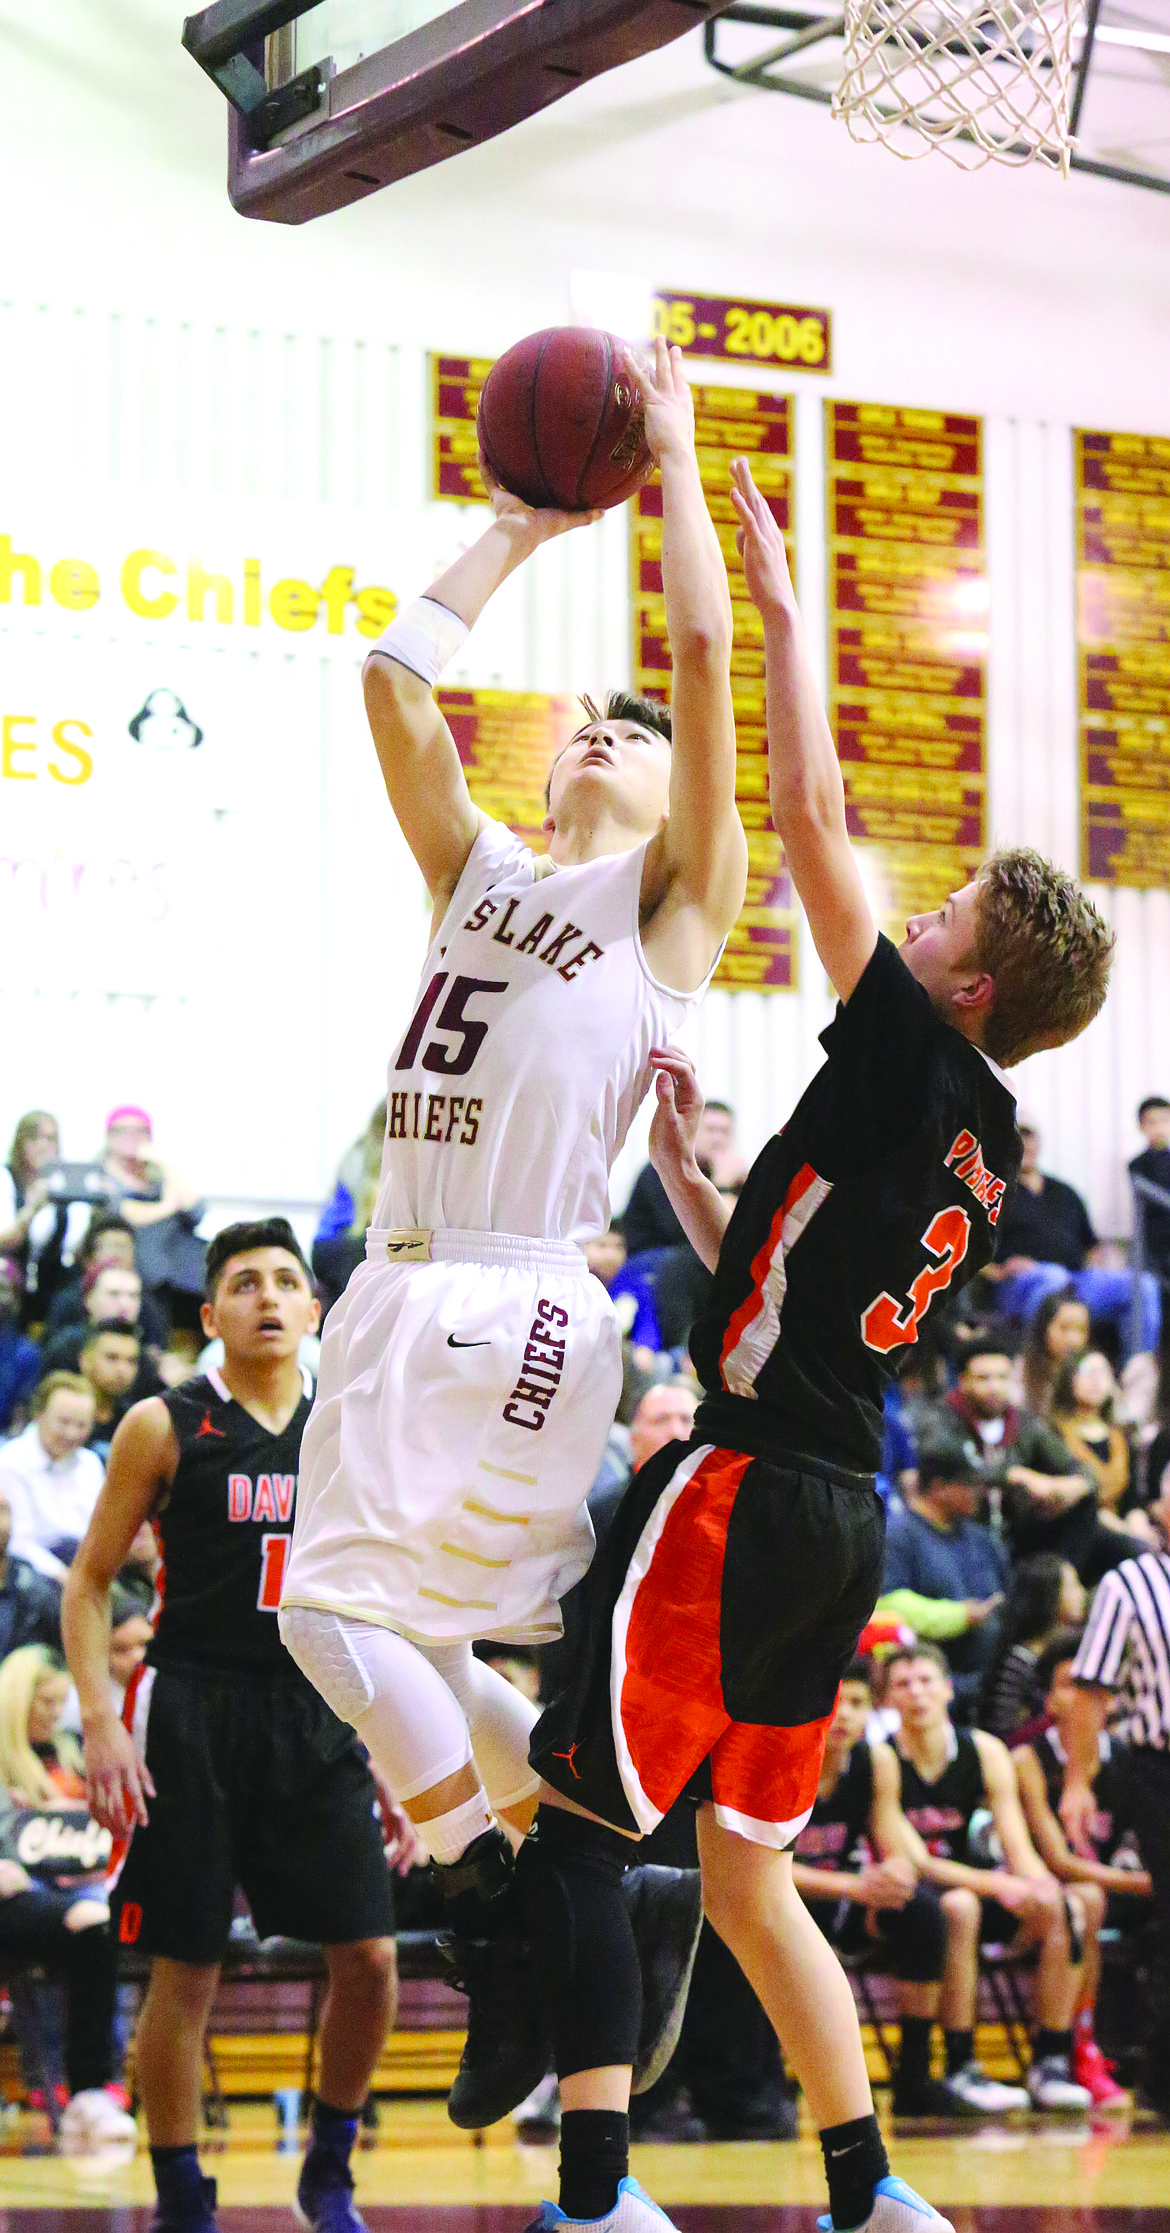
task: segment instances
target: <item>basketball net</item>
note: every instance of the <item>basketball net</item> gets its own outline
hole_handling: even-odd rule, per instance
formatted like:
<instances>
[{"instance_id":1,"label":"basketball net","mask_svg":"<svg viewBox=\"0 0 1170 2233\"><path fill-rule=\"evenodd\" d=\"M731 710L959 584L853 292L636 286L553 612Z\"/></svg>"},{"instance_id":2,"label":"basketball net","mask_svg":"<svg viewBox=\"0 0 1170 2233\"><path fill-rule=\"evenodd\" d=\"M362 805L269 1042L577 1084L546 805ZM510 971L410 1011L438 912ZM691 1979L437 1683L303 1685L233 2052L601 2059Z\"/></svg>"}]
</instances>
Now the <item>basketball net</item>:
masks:
<instances>
[{"instance_id":1,"label":"basketball net","mask_svg":"<svg viewBox=\"0 0 1170 2233\"><path fill-rule=\"evenodd\" d=\"M845 30L844 74L833 97L832 110L859 142L881 142L906 159L920 156L936 146L962 167L976 168L990 161L1019 165L1038 159L1067 175L1073 145L1069 122L1074 72L1073 45L1084 24L1084 0L844 0Z\"/></svg>"}]
</instances>

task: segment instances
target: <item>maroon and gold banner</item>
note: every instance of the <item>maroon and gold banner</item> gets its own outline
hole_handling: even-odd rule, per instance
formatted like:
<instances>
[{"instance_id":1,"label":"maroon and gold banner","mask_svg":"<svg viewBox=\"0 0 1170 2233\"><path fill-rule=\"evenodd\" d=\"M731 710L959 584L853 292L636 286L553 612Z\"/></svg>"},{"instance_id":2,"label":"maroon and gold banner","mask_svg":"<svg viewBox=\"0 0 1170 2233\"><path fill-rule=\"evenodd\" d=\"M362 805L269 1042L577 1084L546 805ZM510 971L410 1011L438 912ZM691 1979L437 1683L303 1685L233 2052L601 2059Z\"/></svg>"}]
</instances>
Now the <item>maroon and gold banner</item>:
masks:
<instances>
[{"instance_id":1,"label":"maroon and gold banner","mask_svg":"<svg viewBox=\"0 0 1170 2233\"><path fill-rule=\"evenodd\" d=\"M829 709L845 782L849 832L873 848L882 926L901 938L907 915L935 905L970 878L984 855L986 831L986 683L988 594L985 570L980 419L923 410L834 402L827 406L828 551L830 626Z\"/></svg>"},{"instance_id":2,"label":"maroon and gold banner","mask_svg":"<svg viewBox=\"0 0 1170 2233\"><path fill-rule=\"evenodd\" d=\"M1161 888L1170 883L1170 437L1077 431L1075 437L1078 604L1078 718L1080 745L1081 874L1094 881L1139 888Z\"/></svg>"},{"instance_id":3,"label":"maroon and gold banner","mask_svg":"<svg viewBox=\"0 0 1170 2233\"><path fill-rule=\"evenodd\" d=\"M480 393L494 360L432 356L432 496L467 503L485 503L488 496L479 472L476 415Z\"/></svg>"},{"instance_id":4,"label":"maroon and gold banner","mask_svg":"<svg viewBox=\"0 0 1170 2233\"><path fill-rule=\"evenodd\" d=\"M749 873L745 906L729 940L714 983L730 988L785 991L796 985L795 912L792 888L769 814L762 626L745 588L735 546L736 519L730 498L730 463L737 454L749 455L756 480L785 535L792 563L793 523L792 406L789 398L735 388L694 387L698 455L704 488L728 567L735 614L732 678L737 740L737 801L748 839ZM656 479L640 490L631 505L631 576L635 689L649 695L669 699L671 667L662 588L662 491Z\"/></svg>"},{"instance_id":5,"label":"maroon and gold banner","mask_svg":"<svg viewBox=\"0 0 1170 2233\"><path fill-rule=\"evenodd\" d=\"M475 804L510 827L515 835L541 854L548 849L543 831L545 786L554 757L585 718L579 701L573 697L495 689L440 688L434 694L451 729Z\"/></svg>"},{"instance_id":6,"label":"maroon and gold banner","mask_svg":"<svg viewBox=\"0 0 1170 2233\"><path fill-rule=\"evenodd\" d=\"M663 289L654 296L652 307L653 329L688 355L754 365L768 364L826 373L831 371L831 314L825 309L700 296Z\"/></svg>"}]
</instances>

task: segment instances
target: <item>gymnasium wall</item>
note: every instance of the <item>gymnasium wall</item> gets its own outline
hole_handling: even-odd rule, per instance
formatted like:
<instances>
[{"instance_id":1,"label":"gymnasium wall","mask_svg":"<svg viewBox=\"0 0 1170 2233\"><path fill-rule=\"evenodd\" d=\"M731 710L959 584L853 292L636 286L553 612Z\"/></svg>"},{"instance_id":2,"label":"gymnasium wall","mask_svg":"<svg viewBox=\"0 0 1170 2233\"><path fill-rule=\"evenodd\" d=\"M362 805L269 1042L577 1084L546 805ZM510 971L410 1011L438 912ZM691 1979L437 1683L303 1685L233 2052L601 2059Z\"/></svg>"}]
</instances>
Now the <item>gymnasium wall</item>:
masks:
<instances>
[{"instance_id":1,"label":"gymnasium wall","mask_svg":"<svg viewBox=\"0 0 1170 2233\"><path fill-rule=\"evenodd\" d=\"M9 95L0 186L9 213L0 322L0 710L9 720L0 807L0 1137L30 1101L59 1110L70 1154L89 1153L112 1101L140 1097L155 1111L160 1148L211 1195L308 1201L319 1194L381 1089L386 1051L406 1012L425 941L426 899L383 800L365 729L357 673L385 591L411 596L478 530L482 515L428 499L427 349L491 356L522 332L568 316L570 275L599 270L707 292L822 304L835 314L834 375L741 375L795 394L801 596L818 653L824 643L822 398L831 395L983 413L991 606L989 774L993 839L1032 841L1075 867L1077 844L1072 568L1072 425L1169 432L1170 204L1095 180L957 172L854 148L822 112L715 80L694 38L592 86L502 140L303 231L243 223L225 201L223 108L177 44L182 11L156 0L117 0L100 13L65 0L45 20L5 28ZM1047 1164L1083 1186L1103 1230L1123 1231L1137 1097L1170 1087L1170 896L1120 891L1101 900L1120 932L1114 990L1104 1015L1080 1043L1018 1072L1021 1102L1045 1130ZM629 672L625 522L613 517L543 552L497 599L450 680L554 690L593 687ZM712 995L695 1036L704 1084L735 1102L753 1150L811 1073L830 1002L806 939L798 993ZM300 583L325 593L311 627Z\"/></svg>"}]
</instances>

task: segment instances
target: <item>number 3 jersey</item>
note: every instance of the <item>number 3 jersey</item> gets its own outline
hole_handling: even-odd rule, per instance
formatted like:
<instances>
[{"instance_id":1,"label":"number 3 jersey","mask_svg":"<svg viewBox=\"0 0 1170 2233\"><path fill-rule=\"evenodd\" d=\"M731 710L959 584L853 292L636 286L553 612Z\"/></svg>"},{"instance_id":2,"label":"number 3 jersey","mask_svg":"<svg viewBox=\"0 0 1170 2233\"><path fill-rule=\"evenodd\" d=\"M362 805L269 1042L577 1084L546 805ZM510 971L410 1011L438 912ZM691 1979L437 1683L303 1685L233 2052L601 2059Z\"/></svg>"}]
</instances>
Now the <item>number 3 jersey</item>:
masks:
<instances>
[{"instance_id":1,"label":"number 3 jersey","mask_svg":"<svg viewBox=\"0 0 1170 2233\"><path fill-rule=\"evenodd\" d=\"M163 1395L179 1445L179 1460L173 1480L152 1517L162 1556L154 1636L146 1657L152 1665L228 1674L287 1673L290 1680L303 1680L280 1640L276 1615L293 1526L303 1430L310 1412L311 1385L305 1375L304 1394L282 1432L272 1433L235 1400L215 1369Z\"/></svg>"},{"instance_id":2,"label":"number 3 jersey","mask_svg":"<svg viewBox=\"0 0 1170 2233\"><path fill-rule=\"evenodd\" d=\"M464 1229L580 1243L605 1229L609 1219L608 1172L650 1081L650 1048L669 1042L703 993L677 993L657 983L646 964L638 929L644 847L539 875L535 854L498 822L482 828L427 958L417 1005L387 1074L387 1130L374 1229Z\"/></svg>"},{"instance_id":3,"label":"number 3 jersey","mask_svg":"<svg viewBox=\"0 0 1170 2233\"><path fill-rule=\"evenodd\" d=\"M707 1395L695 1431L722 1444L872 1475L880 1462L883 1393L911 1356L930 1313L965 1284L993 1255L995 1226L1021 1160L1013 1098L986 1057L942 1019L891 943L881 936L862 978L820 1038L827 1057L782 1131L767 1144L749 1174L722 1244L709 1307L691 1332L691 1351Z\"/></svg>"}]
</instances>

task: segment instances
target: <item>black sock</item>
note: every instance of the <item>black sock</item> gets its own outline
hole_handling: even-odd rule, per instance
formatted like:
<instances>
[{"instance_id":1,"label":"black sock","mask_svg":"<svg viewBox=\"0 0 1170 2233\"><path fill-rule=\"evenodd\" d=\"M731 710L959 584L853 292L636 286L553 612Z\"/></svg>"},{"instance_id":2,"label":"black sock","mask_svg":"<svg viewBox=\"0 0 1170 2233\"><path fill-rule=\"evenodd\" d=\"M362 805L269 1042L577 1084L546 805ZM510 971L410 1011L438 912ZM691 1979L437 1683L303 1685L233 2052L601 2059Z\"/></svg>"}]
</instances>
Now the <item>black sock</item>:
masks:
<instances>
[{"instance_id":1,"label":"black sock","mask_svg":"<svg viewBox=\"0 0 1170 2233\"><path fill-rule=\"evenodd\" d=\"M336 2108L316 2097L313 2104L310 2127L310 2146L319 2145L348 2159L356 2138L358 2120L357 2113Z\"/></svg>"},{"instance_id":2,"label":"black sock","mask_svg":"<svg viewBox=\"0 0 1170 2233\"><path fill-rule=\"evenodd\" d=\"M824 2155L832 2221L837 2233L861 2226L872 2212L876 2185L890 2170L876 2116L872 2114L821 2130L820 2138Z\"/></svg>"},{"instance_id":3,"label":"black sock","mask_svg":"<svg viewBox=\"0 0 1170 2233\"><path fill-rule=\"evenodd\" d=\"M901 2039L896 2084L896 2093L907 2093L919 2091L925 2086L930 2074L930 2043L932 2024L928 2017L904 2017L901 2021Z\"/></svg>"},{"instance_id":4,"label":"black sock","mask_svg":"<svg viewBox=\"0 0 1170 2233\"><path fill-rule=\"evenodd\" d=\"M630 1857L629 1840L600 1823L546 1806L540 1807L535 1835L525 1840L516 1861L516 1881L519 1903L533 1956L558 2075L562 2078L582 2071L633 2064L637 2050L641 2017L641 1977L638 1952L620 1880Z\"/></svg>"},{"instance_id":5,"label":"black sock","mask_svg":"<svg viewBox=\"0 0 1170 2233\"><path fill-rule=\"evenodd\" d=\"M974 2030L949 2030L945 2032L946 2055L946 2072L948 2077L953 2076L974 2059Z\"/></svg>"},{"instance_id":6,"label":"black sock","mask_svg":"<svg viewBox=\"0 0 1170 2233\"><path fill-rule=\"evenodd\" d=\"M196 2145L192 2143L186 2145L150 2148L151 2163L157 2191L160 2201L169 2198L180 2198L201 2192L201 2175Z\"/></svg>"},{"instance_id":7,"label":"black sock","mask_svg":"<svg viewBox=\"0 0 1170 2233\"><path fill-rule=\"evenodd\" d=\"M560 2207L570 2219L591 2219L605 2216L616 2206L619 2181L629 2173L629 2118L627 2113L607 2110L563 2111L560 2140Z\"/></svg>"},{"instance_id":8,"label":"black sock","mask_svg":"<svg viewBox=\"0 0 1170 2233\"><path fill-rule=\"evenodd\" d=\"M1037 2063L1052 2056L1068 2062L1072 2052L1072 2030L1060 2031L1042 2027L1037 2033L1033 2045L1033 2058Z\"/></svg>"}]
</instances>

